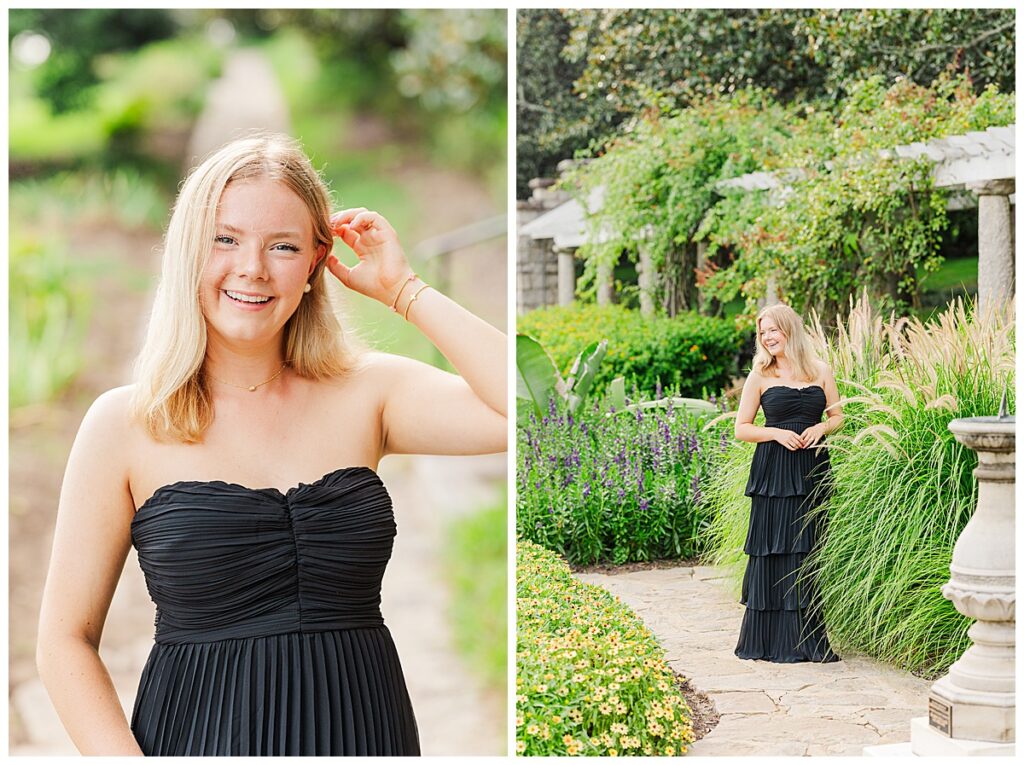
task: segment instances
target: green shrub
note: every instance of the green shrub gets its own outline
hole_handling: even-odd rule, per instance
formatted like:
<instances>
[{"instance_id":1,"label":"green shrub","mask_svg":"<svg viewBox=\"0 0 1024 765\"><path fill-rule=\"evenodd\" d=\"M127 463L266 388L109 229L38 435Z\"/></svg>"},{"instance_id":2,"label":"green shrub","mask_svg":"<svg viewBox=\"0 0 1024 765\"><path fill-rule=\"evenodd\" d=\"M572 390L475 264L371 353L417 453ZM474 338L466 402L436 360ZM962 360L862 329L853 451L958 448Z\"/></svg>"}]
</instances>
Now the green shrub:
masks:
<instances>
[{"instance_id":1,"label":"green shrub","mask_svg":"<svg viewBox=\"0 0 1024 765\"><path fill-rule=\"evenodd\" d=\"M557 556L527 541L519 541L517 553L517 666L516 725L517 753L525 755L550 755L683 754L693 739L689 708L675 684L675 678L655 637L631 610L604 589L579 582Z\"/></svg>"},{"instance_id":2,"label":"green shrub","mask_svg":"<svg viewBox=\"0 0 1024 765\"><path fill-rule=\"evenodd\" d=\"M83 264L71 257L69 244L59 234L19 236L11 235L9 273L10 283L9 298L10 322L9 345L10 375L9 380L9 405L12 409L50 399L63 390L77 376L85 359L83 345L92 309L91 294L83 280Z\"/></svg>"},{"instance_id":3,"label":"green shrub","mask_svg":"<svg viewBox=\"0 0 1024 765\"><path fill-rule=\"evenodd\" d=\"M820 355L832 364L841 394L845 421L843 429L828 439L832 455L834 494L821 511L827 513L828 530L818 551L809 557L805 573L817 576L829 636L837 650L857 650L909 670L932 675L943 674L968 646L966 631L971 622L942 597L940 588L948 579L953 546L975 508L977 491L972 471L978 462L973 452L955 441L947 426L955 418L996 414L1005 383L1013 409L1014 344L1012 311L977 315L959 300L928 325L916 319L880 320L863 300L827 344L819 325L813 333ZM742 547L750 505L739 489L749 463L747 446L730 448L705 495L716 516L710 533L717 560L732 565L735 582L742 570Z\"/></svg>"},{"instance_id":4,"label":"green shrub","mask_svg":"<svg viewBox=\"0 0 1024 765\"><path fill-rule=\"evenodd\" d=\"M635 386L643 396L655 395L658 385L678 391L680 395L698 397L712 393L717 394L726 386L736 371L735 358L741 342L740 336L730 322L693 313L680 314L673 318L644 317L638 312L615 305L576 304L539 309L519 318L516 329L537 339L549 352L561 370L565 372L580 349L595 341L608 339L608 351L594 384L596 390L603 390L612 379L621 375L625 378L627 390Z\"/></svg>"},{"instance_id":5,"label":"green shrub","mask_svg":"<svg viewBox=\"0 0 1024 765\"><path fill-rule=\"evenodd\" d=\"M725 446L729 435L722 429L702 430L703 420L681 408L624 411L608 416L597 405L582 407L572 414L554 404L539 422L534 415L518 432L517 467L517 534L560 553L573 563L586 564L602 561L622 562L666 558L691 557L698 553L707 516L701 500L701 483L710 472L714 458Z\"/></svg>"},{"instance_id":6,"label":"green shrub","mask_svg":"<svg viewBox=\"0 0 1024 765\"><path fill-rule=\"evenodd\" d=\"M455 519L446 531L446 577L452 585L453 596L451 608L456 644L486 684L501 700L507 698L507 502L504 498L495 505Z\"/></svg>"}]
</instances>

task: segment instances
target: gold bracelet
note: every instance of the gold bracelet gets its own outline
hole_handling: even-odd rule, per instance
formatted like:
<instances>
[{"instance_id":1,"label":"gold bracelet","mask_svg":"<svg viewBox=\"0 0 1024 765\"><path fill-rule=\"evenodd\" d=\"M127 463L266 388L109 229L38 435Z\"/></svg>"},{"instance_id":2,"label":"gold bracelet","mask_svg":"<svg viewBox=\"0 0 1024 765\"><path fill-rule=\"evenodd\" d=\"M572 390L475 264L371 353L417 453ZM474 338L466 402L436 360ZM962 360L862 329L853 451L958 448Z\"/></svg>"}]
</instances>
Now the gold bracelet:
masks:
<instances>
[{"instance_id":1,"label":"gold bracelet","mask_svg":"<svg viewBox=\"0 0 1024 765\"><path fill-rule=\"evenodd\" d=\"M418 278L417 273L411 273L404 282L394 301L390 307L393 312L397 313L397 305L402 293L408 284Z\"/></svg>"},{"instance_id":2,"label":"gold bracelet","mask_svg":"<svg viewBox=\"0 0 1024 765\"><path fill-rule=\"evenodd\" d=\"M427 289L430 285L424 283L413 295L410 300L406 307L403 318L408 322L408 314L412 304L419 296L419 295L423 290Z\"/></svg>"}]
</instances>

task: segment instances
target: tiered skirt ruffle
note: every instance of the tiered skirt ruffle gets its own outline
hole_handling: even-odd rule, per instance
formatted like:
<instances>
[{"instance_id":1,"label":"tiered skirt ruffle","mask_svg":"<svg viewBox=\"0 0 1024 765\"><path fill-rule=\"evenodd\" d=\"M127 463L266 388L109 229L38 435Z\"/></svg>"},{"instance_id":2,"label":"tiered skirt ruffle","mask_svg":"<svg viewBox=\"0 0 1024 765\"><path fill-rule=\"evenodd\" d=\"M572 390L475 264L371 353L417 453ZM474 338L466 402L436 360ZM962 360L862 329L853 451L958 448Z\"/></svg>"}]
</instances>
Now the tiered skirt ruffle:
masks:
<instances>
[{"instance_id":1,"label":"tiered skirt ruffle","mask_svg":"<svg viewBox=\"0 0 1024 765\"><path fill-rule=\"evenodd\" d=\"M839 660L829 645L821 616L820 604L813 581L802 568L807 555L815 548L822 531L823 518L816 508L826 498L829 463L825 452L813 448L790 451L776 442L762 442L756 448L746 492L751 498L750 524L744 550L749 557L743 580L741 601L746 607L735 652L738 657L785 663L808 661L826 662Z\"/></svg>"}]
</instances>

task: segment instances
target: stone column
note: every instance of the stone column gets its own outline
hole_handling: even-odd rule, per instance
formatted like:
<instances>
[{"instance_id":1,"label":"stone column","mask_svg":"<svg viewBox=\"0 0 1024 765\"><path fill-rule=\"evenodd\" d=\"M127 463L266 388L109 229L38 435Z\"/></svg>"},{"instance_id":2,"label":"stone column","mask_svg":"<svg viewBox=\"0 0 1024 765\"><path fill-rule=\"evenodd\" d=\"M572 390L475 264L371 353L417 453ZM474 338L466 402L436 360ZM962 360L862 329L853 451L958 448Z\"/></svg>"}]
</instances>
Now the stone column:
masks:
<instances>
[{"instance_id":1,"label":"stone column","mask_svg":"<svg viewBox=\"0 0 1024 765\"><path fill-rule=\"evenodd\" d=\"M598 265L597 276L597 305L610 305L612 302L613 290L613 269L611 265L603 264Z\"/></svg>"},{"instance_id":2,"label":"stone column","mask_svg":"<svg viewBox=\"0 0 1024 765\"><path fill-rule=\"evenodd\" d=\"M650 317L654 315L654 293L656 286L656 276L648 245L639 245L639 258L637 266L640 307L641 315Z\"/></svg>"},{"instance_id":3,"label":"stone column","mask_svg":"<svg viewBox=\"0 0 1024 765\"><path fill-rule=\"evenodd\" d=\"M968 184L968 188L978 194L978 237L979 255L978 278L978 305L980 311L1002 298L1011 296L1015 290L1014 239L1012 216L1009 195L1015 192L1015 179L1010 178Z\"/></svg>"},{"instance_id":4,"label":"stone column","mask_svg":"<svg viewBox=\"0 0 1024 765\"><path fill-rule=\"evenodd\" d=\"M556 248L558 263L558 305L570 305L575 300L576 283L574 250Z\"/></svg>"}]
</instances>

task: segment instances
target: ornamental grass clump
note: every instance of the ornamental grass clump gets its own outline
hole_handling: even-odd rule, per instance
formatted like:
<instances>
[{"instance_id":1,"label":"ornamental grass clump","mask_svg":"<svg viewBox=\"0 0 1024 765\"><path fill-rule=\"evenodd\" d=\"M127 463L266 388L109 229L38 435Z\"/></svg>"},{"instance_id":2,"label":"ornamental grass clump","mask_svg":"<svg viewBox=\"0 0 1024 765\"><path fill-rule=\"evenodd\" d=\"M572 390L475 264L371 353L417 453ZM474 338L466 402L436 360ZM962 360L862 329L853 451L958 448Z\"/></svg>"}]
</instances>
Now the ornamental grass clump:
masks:
<instances>
[{"instance_id":1,"label":"ornamental grass clump","mask_svg":"<svg viewBox=\"0 0 1024 765\"><path fill-rule=\"evenodd\" d=\"M517 616L516 753L531 756L572 755L682 755L694 739L690 711L665 660L663 649L638 617L605 589L578 581L556 555L528 541L519 540L517 552Z\"/></svg>"},{"instance_id":2,"label":"ornamental grass clump","mask_svg":"<svg viewBox=\"0 0 1024 765\"><path fill-rule=\"evenodd\" d=\"M703 507L702 484L712 469L715 457L727 446L729 435L724 428L703 430L701 418L681 408L643 409L604 412L598 404L577 410L574 416L552 401L548 414L539 421L534 417L518 431L517 468L517 534L563 555L573 564L589 564L601 561L622 562L695 556L700 550L707 517Z\"/></svg>"},{"instance_id":3,"label":"ornamental grass clump","mask_svg":"<svg viewBox=\"0 0 1024 765\"><path fill-rule=\"evenodd\" d=\"M859 651L928 677L944 673L966 648L969 623L940 592L947 580L954 543L970 518L977 503L976 454L956 441L947 426L953 419L997 414L1005 386L1012 412L1014 396L1014 336L1012 306L999 306L980 314L959 299L929 323L906 318L878 320L864 297L828 342L816 321L810 331L823 357L832 365L839 386L845 421L842 430L827 438L833 470L833 493L821 511L827 514L827 530L817 552L808 557L803 575L816 575L830 639L838 651ZM752 444L730 446L705 493L708 510L716 514L710 530L715 560L730 566L736 582L745 560L741 550L749 515L749 500L742 492Z\"/></svg>"}]
</instances>

